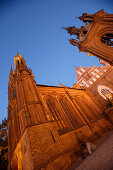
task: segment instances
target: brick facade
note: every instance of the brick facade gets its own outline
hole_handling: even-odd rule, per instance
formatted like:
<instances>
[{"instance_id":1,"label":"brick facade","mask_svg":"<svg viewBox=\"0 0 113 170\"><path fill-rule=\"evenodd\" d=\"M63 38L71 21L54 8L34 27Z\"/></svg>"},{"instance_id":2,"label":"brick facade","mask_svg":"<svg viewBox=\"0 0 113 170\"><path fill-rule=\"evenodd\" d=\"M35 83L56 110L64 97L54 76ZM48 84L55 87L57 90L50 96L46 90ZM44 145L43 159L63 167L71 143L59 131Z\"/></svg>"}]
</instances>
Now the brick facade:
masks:
<instances>
[{"instance_id":1,"label":"brick facade","mask_svg":"<svg viewBox=\"0 0 113 170\"><path fill-rule=\"evenodd\" d=\"M76 83L80 85L80 86L85 88L89 90L97 99L98 100L99 100L102 105L106 104L106 98L103 98L99 93L98 87L101 86L105 86L111 89L112 91L113 89L113 66L112 66L104 61L102 60L100 60L100 63L104 64L104 66L97 67L95 66L89 67L83 68L85 67L80 67L76 68L76 71L75 71L77 75L77 81Z\"/></svg>"},{"instance_id":2,"label":"brick facade","mask_svg":"<svg viewBox=\"0 0 113 170\"><path fill-rule=\"evenodd\" d=\"M71 88L63 86L61 87L56 86L38 85L36 83L32 71L28 69L24 59L19 53L16 58L14 57L15 68L14 72L11 67L9 78L8 91L8 98L9 102L8 107L8 129L9 133L8 146L8 152L9 162L8 169L15 170L19 168L24 170L43 169L60 169L67 168L77 156L72 152L76 152L79 145L78 140L77 140L80 134L79 132L83 133L86 139L96 133L100 134L106 124L109 128L111 126L109 122L106 122L102 115L103 111L101 108L101 105L97 100L90 92L86 90L81 88L80 86Z\"/></svg>"},{"instance_id":3,"label":"brick facade","mask_svg":"<svg viewBox=\"0 0 113 170\"><path fill-rule=\"evenodd\" d=\"M8 89L8 134L8 161L9 159L8 168L10 170L39 170L37 169L46 170L67 169L72 162L72 161L76 159L76 153L80 148L80 140L78 139L84 140L84 143L88 141L89 137L95 137L98 135L100 136L107 128L107 130L112 127L111 122L113 120L112 109L109 112L109 116L105 117L103 113L102 103L99 103L98 96L91 94L89 90L82 88L78 85L76 85L72 88L67 87L63 86L62 87L41 85L37 85L34 79L31 69L28 69L25 61L21 54L17 54L17 55L14 59L15 68L14 72L11 67L9 78ZM86 17L86 22L89 22L84 28L78 29L71 27L67 29L70 33L79 36L80 43L79 41L73 39L69 41L74 45L77 45L81 51L90 52L95 55L107 61L111 64L113 64L113 56L112 47L111 39L110 39L113 34L108 35L108 27L112 32L113 28L111 22L113 18L113 14L106 14L102 10L94 15L90 15L84 14L81 19L85 21L84 17ZM101 84L112 79L112 68L109 68L109 76L105 75L105 79L100 79L104 82L100 82ZM84 81L91 77L92 75L88 74L84 75ZM107 95L112 90L104 89L103 93ZM96 70L103 70L103 73L105 67L101 67ZM96 72L95 73L95 66L93 69L93 76ZM85 71L89 72L92 70L89 68ZM105 31L105 34L101 36L102 31ZM98 79L100 75L92 78ZM100 35L102 39L100 44ZM105 39L107 35L108 42ZM95 20L94 24L91 23ZM108 18L110 19L108 23ZM85 73L84 68L83 72Z\"/></svg>"}]
</instances>

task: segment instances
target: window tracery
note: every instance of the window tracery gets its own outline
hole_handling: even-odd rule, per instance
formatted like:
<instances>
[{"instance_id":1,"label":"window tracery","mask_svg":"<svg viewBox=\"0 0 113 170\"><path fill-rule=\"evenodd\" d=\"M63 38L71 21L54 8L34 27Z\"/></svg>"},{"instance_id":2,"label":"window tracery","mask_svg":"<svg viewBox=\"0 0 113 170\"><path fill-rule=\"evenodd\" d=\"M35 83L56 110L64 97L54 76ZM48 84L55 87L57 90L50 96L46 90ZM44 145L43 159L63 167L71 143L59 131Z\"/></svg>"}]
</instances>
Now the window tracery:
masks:
<instances>
[{"instance_id":1,"label":"window tracery","mask_svg":"<svg viewBox=\"0 0 113 170\"><path fill-rule=\"evenodd\" d=\"M60 103L63 109L66 114L67 119L68 119L71 124L73 128L78 128L76 127L80 126L80 124L83 124L76 112L72 105L68 100L69 99L64 98L66 97L61 96L59 100Z\"/></svg>"},{"instance_id":2,"label":"window tracery","mask_svg":"<svg viewBox=\"0 0 113 170\"><path fill-rule=\"evenodd\" d=\"M50 96L49 95L46 101L46 103L52 116L55 122L56 120L58 127L58 129L62 129L65 128L65 125L62 119L61 113L62 114L59 108L59 107L58 103L56 99Z\"/></svg>"},{"instance_id":3,"label":"window tracery","mask_svg":"<svg viewBox=\"0 0 113 170\"><path fill-rule=\"evenodd\" d=\"M74 98L76 103L77 103L82 112L83 112L89 121L92 121L93 119L93 115L91 114L91 110L89 109L91 109L89 105L88 106L88 101L85 101L87 100L83 97L85 96L75 96L75 98Z\"/></svg>"},{"instance_id":4,"label":"window tracery","mask_svg":"<svg viewBox=\"0 0 113 170\"><path fill-rule=\"evenodd\" d=\"M112 98L113 92L109 87L101 85L98 86L98 91L101 96L106 100L112 100L113 96Z\"/></svg>"}]
</instances>

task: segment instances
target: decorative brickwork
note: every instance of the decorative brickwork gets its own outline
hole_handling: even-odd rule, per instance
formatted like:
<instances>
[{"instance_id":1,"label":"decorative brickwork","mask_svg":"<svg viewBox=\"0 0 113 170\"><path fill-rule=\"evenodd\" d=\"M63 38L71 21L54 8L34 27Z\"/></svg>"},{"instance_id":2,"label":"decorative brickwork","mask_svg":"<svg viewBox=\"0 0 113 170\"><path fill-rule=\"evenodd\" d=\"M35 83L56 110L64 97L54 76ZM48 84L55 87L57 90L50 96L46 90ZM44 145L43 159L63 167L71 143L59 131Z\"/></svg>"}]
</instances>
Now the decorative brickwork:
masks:
<instances>
[{"instance_id":1,"label":"decorative brickwork","mask_svg":"<svg viewBox=\"0 0 113 170\"><path fill-rule=\"evenodd\" d=\"M9 147L8 153L9 161L8 170L15 170L19 168L25 170L39 169L42 168L46 169L57 168L61 169L65 168L69 166L73 160L71 156L73 152L73 148L76 152L78 146L77 139L79 135L79 131L85 134L86 138L94 134L95 132L100 134L101 128L99 123L98 125L98 121L103 121L102 114L103 110L101 109L100 104L89 92L83 89L78 86L71 88L63 86L61 87L55 86L37 85L35 81L31 70L28 69L24 59L21 54L17 54L17 57L14 57L15 68L14 72L11 67L9 78L8 91L8 98L9 102L8 107L8 115Z\"/></svg>"},{"instance_id":2,"label":"decorative brickwork","mask_svg":"<svg viewBox=\"0 0 113 170\"><path fill-rule=\"evenodd\" d=\"M76 83L83 87L87 89L99 100L102 105L105 105L108 98L109 99L111 100L113 92L113 66L112 66L104 61L102 60L100 60L100 63L104 64L105 66L96 67L96 66L89 67L83 68L85 67L80 67L76 68L76 71L75 71L77 75L77 81ZM109 90L109 95L108 93Z\"/></svg>"},{"instance_id":3,"label":"decorative brickwork","mask_svg":"<svg viewBox=\"0 0 113 170\"><path fill-rule=\"evenodd\" d=\"M109 115L104 112L102 107L102 103L99 102L96 95L96 99L90 91L83 88L77 84L72 88L61 85L61 87L55 86L37 85L34 79L34 76L30 68L28 70L25 60L19 53L14 58L15 70L11 69L9 76L8 91L8 134L8 157L9 161L8 166L8 170L39 170L37 169L46 170L67 169L72 162L77 157L76 153L81 149L81 145L80 140L84 143L88 141L90 137L96 137L101 135L107 128L107 130L112 127L113 114L111 114L113 109L107 108ZM74 39L69 41L74 45L77 45L81 51L90 52L95 55L98 54L97 56L107 61L111 64L113 60L112 43L111 41L113 29L111 22L113 20L113 16L100 11L94 15L90 15L84 14L80 19L89 22L85 27L80 29L76 29L73 27L66 28L71 35L74 34L79 38L80 42ZM79 78L78 78L80 82L80 76L79 69L83 69L82 70L84 77L84 81L89 81L93 75L89 74L92 68L82 68L82 67L78 69ZM109 89L103 89L102 93L108 96ZM104 82L107 80L112 81L106 75ZM104 68L102 66L97 69L97 71L103 69L104 72ZM111 68L109 68L109 74L113 77L111 73ZM98 49L95 48L95 43L98 47ZM93 40L92 36L94 37L94 42L90 41ZM91 33L88 38L87 34ZM101 41L98 40L101 36ZM106 35L108 40L106 42ZM95 20L94 24L91 23ZM92 69L96 69L95 67ZM97 79L100 77L96 77Z\"/></svg>"}]
</instances>

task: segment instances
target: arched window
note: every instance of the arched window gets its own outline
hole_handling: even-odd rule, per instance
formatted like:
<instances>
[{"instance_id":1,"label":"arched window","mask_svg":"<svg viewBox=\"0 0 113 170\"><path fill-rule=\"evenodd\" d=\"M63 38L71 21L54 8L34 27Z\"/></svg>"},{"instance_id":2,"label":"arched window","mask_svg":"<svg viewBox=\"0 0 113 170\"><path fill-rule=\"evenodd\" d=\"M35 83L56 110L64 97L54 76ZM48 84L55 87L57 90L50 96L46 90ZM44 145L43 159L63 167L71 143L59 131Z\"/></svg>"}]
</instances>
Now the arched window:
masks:
<instances>
[{"instance_id":1,"label":"arched window","mask_svg":"<svg viewBox=\"0 0 113 170\"><path fill-rule=\"evenodd\" d=\"M75 96L75 101L81 110L85 115L89 121L92 121L94 119L91 109L90 104L89 106L88 101L85 101L87 100L83 97L85 96Z\"/></svg>"},{"instance_id":2,"label":"arched window","mask_svg":"<svg viewBox=\"0 0 113 170\"><path fill-rule=\"evenodd\" d=\"M46 101L46 103L52 116L54 119L54 120L57 124L57 129L59 130L67 127L66 126L64 123L64 122L62 118L62 114L61 111L59 107L60 107L58 104L57 100L54 98L50 96L49 95Z\"/></svg>"},{"instance_id":3,"label":"arched window","mask_svg":"<svg viewBox=\"0 0 113 170\"><path fill-rule=\"evenodd\" d=\"M98 105L96 104L94 100L90 100L92 99L87 95L84 95L84 99L87 105L90 110L90 111L95 118L99 118L102 113L102 111Z\"/></svg>"},{"instance_id":4,"label":"arched window","mask_svg":"<svg viewBox=\"0 0 113 170\"><path fill-rule=\"evenodd\" d=\"M106 45L113 47L113 34L112 33L108 33L106 34L101 36L101 42L105 44Z\"/></svg>"},{"instance_id":5,"label":"arched window","mask_svg":"<svg viewBox=\"0 0 113 170\"><path fill-rule=\"evenodd\" d=\"M62 107L65 113L65 115L68 120L73 128L77 128L78 127L82 124L83 124L76 112L72 105L68 100L69 99L64 98L66 97L61 96L59 100Z\"/></svg>"},{"instance_id":6,"label":"arched window","mask_svg":"<svg viewBox=\"0 0 113 170\"><path fill-rule=\"evenodd\" d=\"M101 85L98 86L98 91L101 96L106 100L112 100L113 96L112 98L113 95L113 92L109 87Z\"/></svg>"}]
</instances>

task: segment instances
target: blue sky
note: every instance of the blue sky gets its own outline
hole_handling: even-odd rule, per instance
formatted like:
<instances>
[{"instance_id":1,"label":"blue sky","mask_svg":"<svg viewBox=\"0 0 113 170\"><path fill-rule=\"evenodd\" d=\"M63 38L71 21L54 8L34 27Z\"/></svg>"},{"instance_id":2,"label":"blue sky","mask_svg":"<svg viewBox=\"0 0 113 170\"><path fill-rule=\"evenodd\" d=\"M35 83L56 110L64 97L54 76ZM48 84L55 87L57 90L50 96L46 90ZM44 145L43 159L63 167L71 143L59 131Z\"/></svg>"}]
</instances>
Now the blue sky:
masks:
<instances>
[{"instance_id":1,"label":"blue sky","mask_svg":"<svg viewBox=\"0 0 113 170\"><path fill-rule=\"evenodd\" d=\"M66 31L61 28L64 26L74 26L79 27L84 24L76 18L86 12L89 13L95 13L103 8L105 12L113 13L113 2L109 0L78 0L80 1L72 0L9 0L1 0L0 3L0 81L1 79L0 88L0 121L7 115L8 95L8 78L10 70L11 64L14 68L13 60L13 56L16 55L17 51L22 54L25 59L27 64L32 70L36 80L37 84L55 85L59 86L59 81L64 85L72 87L76 80L75 67L83 66L84 67L95 65L100 66L98 58L90 56L88 56L84 53L79 53L78 49L70 44L69 45L68 39L71 38Z\"/></svg>"}]
</instances>

